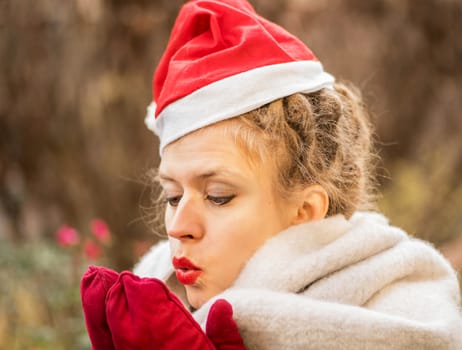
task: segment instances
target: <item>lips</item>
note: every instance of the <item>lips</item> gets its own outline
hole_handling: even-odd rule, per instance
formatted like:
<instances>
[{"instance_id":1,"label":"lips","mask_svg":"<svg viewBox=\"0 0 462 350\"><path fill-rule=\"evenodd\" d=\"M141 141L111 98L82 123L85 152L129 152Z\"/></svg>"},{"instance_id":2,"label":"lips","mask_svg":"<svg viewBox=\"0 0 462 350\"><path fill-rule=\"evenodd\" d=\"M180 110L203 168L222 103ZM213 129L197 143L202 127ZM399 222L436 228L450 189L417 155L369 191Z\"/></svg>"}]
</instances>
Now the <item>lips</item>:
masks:
<instances>
[{"instance_id":1,"label":"lips","mask_svg":"<svg viewBox=\"0 0 462 350\"><path fill-rule=\"evenodd\" d=\"M172 261L175 269L176 276L179 282L185 285L190 285L194 284L202 272L200 268L194 265L191 261L184 257L178 258L174 257Z\"/></svg>"}]
</instances>

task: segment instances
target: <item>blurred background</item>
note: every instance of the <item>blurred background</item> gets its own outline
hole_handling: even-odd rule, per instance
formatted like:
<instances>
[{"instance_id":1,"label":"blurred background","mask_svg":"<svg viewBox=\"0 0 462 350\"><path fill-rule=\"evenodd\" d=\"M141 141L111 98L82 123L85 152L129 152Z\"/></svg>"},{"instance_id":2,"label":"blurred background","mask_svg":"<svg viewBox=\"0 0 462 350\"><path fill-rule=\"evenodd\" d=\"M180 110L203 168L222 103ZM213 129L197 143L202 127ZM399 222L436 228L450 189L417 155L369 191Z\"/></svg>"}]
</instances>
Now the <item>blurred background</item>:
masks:
<instances>
[{"instance_id":1,"label":"blurred background","mask_svg":"<svg viewBox=\"0 0 462 350\"><path fill-rule=\"evenodd\" d=\"M0 349L89 349L79 298L79 278L89 264L103 264L118 270L131 268L136 260L158 239L144 218L150 207L150 184L146 176L147 171L158 164L157 140L144 126L145 107L150 103L152 73L165 47L172 24L183 1L177 0L33 0L1 0L0 5ZM428 240L441 249L459 271L462 267L462 29L462 0L250 0L256 9L264 16L282 25L305 41L323 62L326 69L339 79L353 82L360 87L373 114L377 129L378 149L383 160L378 170L381 196L379 207L392 221L414 235Z\"/></svg>"}]
</instances>

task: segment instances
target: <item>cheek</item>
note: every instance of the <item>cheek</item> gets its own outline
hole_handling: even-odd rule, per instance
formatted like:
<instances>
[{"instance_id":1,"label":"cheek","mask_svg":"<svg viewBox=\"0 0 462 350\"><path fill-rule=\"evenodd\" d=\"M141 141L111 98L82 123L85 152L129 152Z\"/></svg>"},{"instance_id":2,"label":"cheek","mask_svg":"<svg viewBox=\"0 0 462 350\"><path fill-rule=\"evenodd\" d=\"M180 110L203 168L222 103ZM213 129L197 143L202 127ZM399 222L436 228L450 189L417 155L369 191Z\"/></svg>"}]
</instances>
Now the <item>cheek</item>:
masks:
<instances>
[{"instance_id":1,"label":"cheek","mask_svg":"<svg viewBox=\"0 0 462 350\"><path fill-rule=\"evenodd\" d=\"M167 206L164 210L164 216L163 214L164 220L165 228L168 229L170 223L173 216L172 212L171 214L171 209Z\"/></svg>"},{"instance_id":2,"label":"cheek","mask_svg":"<svg viewBox=\"0 0 462 350\"><path fill-rule=\"evenodd\" d=\"M180 241L175 239L173 239L170 237L168 237L171 258L173 258L174 252L176 252L178 250L180 243Z\"/></svg>"},{"instance_id":3,"label":"cheek","mask_svg":"<svg viewBox=\"0 0 462 350\"><path fill-rule=\"evenodd\" d=\"M204 238L204 244L203 248L206 253L209 262L216 264L216 268L222 269L223 273L223 277L229 277L228 274L238 271L240 266L242 265L242 261L247 259L251 250L249 243L249 235L251 235L251 231L248 227L248 223L233 215L234 219L227 219L217 220L215 224L211 223L208 233Z\"/></svg>"},{"instance_id":4,"label":"cheek","mask_svg":"<svg viewBox=\"0 0 462 350\"><path fill-rule=\"evenodd\" d=\"M233 220L220 221L220 227L212 239L211 236L209 241L210 253L213 254L215 259L219 259L222 263L223 268L226 270L226 274L232 274L228 277L236 277L246 262L264 242L267 236L260 231L262 222L254 218L253 219L235 216Z\"/></svg>"}]
</instances>

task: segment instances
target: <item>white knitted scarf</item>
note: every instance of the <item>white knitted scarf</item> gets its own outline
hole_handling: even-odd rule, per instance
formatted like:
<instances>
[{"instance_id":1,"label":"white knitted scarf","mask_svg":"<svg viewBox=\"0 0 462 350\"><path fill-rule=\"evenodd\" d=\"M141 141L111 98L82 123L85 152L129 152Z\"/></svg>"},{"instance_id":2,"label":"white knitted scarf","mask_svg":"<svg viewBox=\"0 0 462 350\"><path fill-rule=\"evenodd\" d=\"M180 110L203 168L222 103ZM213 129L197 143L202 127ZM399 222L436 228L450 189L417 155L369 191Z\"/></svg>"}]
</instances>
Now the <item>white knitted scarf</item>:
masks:
<instances>
[{"instance_id":1,"label":"white knitted scarf","mask_svg":"<svg viewBox=\"0 0 462 350\"><path fill-rule=\"evenodd\" d=\"M266 242L247 263L232 287L215 297L194 313L194 317L204 326L210 305L218 298L224 298L232 304L236 321L247 348L268 350L279 349L462 349L462 323L459 287L456 275L447 261L427 243L411 238L400 229L390 226L383 216L372 213L357 213L349 220L339 216L291 227ZM160 278L186 303L184 289L176 280L171 266L168 244L162 243L152 249L133 270L139 275Z\"/></svg>"}]
</instances>

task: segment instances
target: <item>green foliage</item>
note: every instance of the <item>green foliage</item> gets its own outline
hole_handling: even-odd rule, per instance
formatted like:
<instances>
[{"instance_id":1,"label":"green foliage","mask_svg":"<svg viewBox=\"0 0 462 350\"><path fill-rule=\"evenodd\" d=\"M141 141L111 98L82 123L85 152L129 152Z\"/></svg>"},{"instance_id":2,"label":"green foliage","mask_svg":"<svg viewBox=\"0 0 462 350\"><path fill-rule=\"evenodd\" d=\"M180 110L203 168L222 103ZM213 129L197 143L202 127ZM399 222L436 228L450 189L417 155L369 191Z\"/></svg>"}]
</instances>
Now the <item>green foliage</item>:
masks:
<instances>
[{"instance_id":1,"label":"green foliage","mask_svg":"<svg viewBox=\"0 0 462 350\"><path fill-rule=\"evenodd\" d=\"M11 349L91 349L85 327L81 307L79 291L79 279L85 268L82 264L75 265L74 257L67 252L47 242L33 242L22 245L16 245L6 240L2 240L0 246L0 348Z\"/></svg>"}]
</instances>

